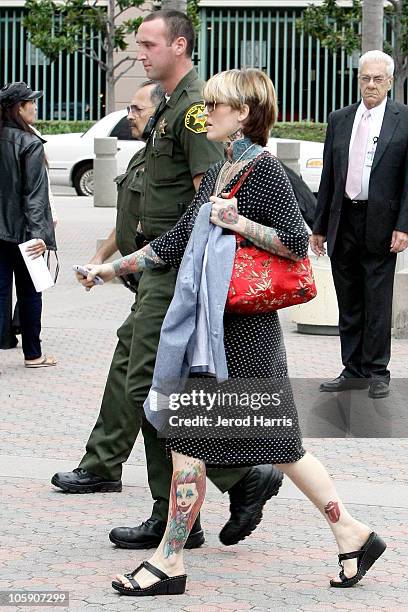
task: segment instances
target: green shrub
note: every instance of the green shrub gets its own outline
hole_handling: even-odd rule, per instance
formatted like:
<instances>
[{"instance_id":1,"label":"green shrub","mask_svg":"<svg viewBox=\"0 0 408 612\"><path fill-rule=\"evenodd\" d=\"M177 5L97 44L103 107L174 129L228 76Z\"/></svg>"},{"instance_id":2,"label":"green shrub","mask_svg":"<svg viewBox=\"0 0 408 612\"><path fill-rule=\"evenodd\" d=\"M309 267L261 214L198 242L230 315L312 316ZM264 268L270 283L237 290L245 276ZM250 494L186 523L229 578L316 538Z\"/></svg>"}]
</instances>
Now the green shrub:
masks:
<instances>
[{"instance_id":1,"label":"green shrub","mask_svg":"<svg viewBox=\"0 0 408 612\"><path fill-rule=\"evenodd\" d=\"M306 140L318 142L324 142L326 133L327 123L300 122L279 122L272 128L271 136L275 137L291 139Z\"/></svg>"},{"instance_id":2,"label":"green shrub","mask_svg":"<svg viewBox=\"0 0 408 612\"><path fill-rule=\"evenodd\" d=\"M324 142L327 124L323 123L303 122L280 122L275 125L271 133L273 137L303 140L308 140L318 142ZM96 122L92 121L38 121L36 124L37 129L44 135L78 132L84 132Z\"/></svg>"},{"instance_id":3,"label":"green shrub","mask_svg":"<svg viewBox=\"0 0 408 612\"><path fill-rule=\"evenodd\" d=\"M56 121L58 120L40 121L40 120L36 122L35 127L40 131L43 136L47 135L69 133L80 132L84 132L92 126L96 121Z\"/></svg>"}]
</instances>

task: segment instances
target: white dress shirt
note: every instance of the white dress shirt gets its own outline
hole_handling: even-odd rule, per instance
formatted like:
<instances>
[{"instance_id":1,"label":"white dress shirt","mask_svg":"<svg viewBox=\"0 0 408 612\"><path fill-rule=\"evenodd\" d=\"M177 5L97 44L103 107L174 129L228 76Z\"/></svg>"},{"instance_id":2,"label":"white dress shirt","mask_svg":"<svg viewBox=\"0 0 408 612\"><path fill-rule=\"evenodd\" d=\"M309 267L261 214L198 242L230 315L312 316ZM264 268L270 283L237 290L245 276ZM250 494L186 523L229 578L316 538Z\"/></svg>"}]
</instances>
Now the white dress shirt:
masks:
<instances>
[{"instance_id":1,"label":"white dress shirt","mask_svg":"<svg viewBox=\"0 0 408 612\"><path fill-rule=\"evenodd\" d=\"M387 100L387 96L378 106L368 110L362 100L356 112L349 145L349 157L358 126L360 122L361 118L365 111L369 110L370 114L368 119L369 123L369 134L366 151L362 180L362 189L359 195L353 198L357 200L368 200L369 183L372 164L383 121Z\"/></svg>"}]
</instances>

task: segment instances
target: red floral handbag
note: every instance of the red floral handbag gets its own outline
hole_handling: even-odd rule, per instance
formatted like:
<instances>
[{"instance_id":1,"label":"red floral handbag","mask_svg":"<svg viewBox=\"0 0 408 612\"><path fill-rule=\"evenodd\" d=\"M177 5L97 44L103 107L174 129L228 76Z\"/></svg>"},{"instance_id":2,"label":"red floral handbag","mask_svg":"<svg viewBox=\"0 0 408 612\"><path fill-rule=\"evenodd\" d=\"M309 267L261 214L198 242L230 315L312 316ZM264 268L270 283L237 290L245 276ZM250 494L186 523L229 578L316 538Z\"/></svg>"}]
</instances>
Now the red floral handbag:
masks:
<instances>
[{"instance_id":1,"label":"red floral handbag","mask_svg":"<svg viewBox=\"0 0 408 612\"><path fill-rule=\"evenodd\" d=\"M225 308L226 312L234 314L251 315L264 313L307 302L314 298L317 294L311 264L309 257L294 261L268 252L256 246L240 235L235 233L236 242L237 244L231 279ZM254 167L255 161L230 192L228 197L233 198Z\"/></svg>"}]
</instances>

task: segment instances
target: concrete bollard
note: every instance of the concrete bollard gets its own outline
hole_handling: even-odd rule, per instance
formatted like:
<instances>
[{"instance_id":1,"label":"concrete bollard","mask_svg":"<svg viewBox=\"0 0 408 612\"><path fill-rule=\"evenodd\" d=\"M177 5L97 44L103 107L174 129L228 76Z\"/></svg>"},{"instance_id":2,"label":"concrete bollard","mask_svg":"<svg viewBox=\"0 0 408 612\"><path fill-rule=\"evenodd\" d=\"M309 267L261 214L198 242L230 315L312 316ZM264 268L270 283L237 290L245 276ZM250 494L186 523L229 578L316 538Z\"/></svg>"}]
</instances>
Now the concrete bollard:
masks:
<instances>
[{"instance_id":1,"label":"concrete bollard","mask_svg":"<svg viewBox=\"0 0 408 612\"><path fill-rule=\"evenodd\" d=\"M299 162L300 156L300 142L281 142L277 141L277 149L276 147L277 156L280 160L300 176L300 166Z\"/></svg>"},{"instance_id":2,"label":"concrete bollard","mask_svg":"<svg viewBox=\"0 0 408 612\"><path fill-rule=\"evenodd\" d=\"M408 338L408 249L397 255L396 272L394 281L393 304L393 334L395 338Z\"/></svg>"},{"instance_id":3,"label":"concrete bollard","mask_svg":"<svg viewBox=\"0 0 408 612\"><path fill-rule=\"evenodd\" d=\"M408 267L404 270L400 270L395 274L393 305L393 336L396 338L408 339Z\"/></svg>"},{"instance_id":4,"label":"concrete bollard","mask_svg":"<svg viewBox=\"0 0 408 612\"><path fill-rule=\"evenodd\" d=\"M338 335L338 312L337 301L331 272L330 259L326 257L320 257L317 261L312 256L312 266L318 293L316 298L311 301L311 302L290 308L290 315L292 319L297 325L297 331L301 333L328 335ZM277 141L277 157L300 176L300 166L299 162L300 154L300 143L296 142L281 142Z\"/></svg>"},{"instance_id":5,"label":"concrete bollard","mask_svg":"<svg viewBox=\"0 0 408 612\"><path fill-rule=\"evenodd\" d=\"M338 335L338 311L337 300L332 275L329 256L321 256L316 260L315 256L311 255L312 267L317 289L317 295L314 299L307 303L291 307L292 320L297 324L297 331L301 333L324 335Z\"/></svg>"},{"instance_id":6,"label":"concrete bollard","mask_svg":"<svg viewBox=\"0 0 408 612\"><path fill-rule=\"evenodd\" d=\"M94 151L96 156L94 160L94 207L116 207L117 187L114 179L117 175L117 163L116 159L117 147L117 137L94 138Z\"/></svg>"}]
</instances>

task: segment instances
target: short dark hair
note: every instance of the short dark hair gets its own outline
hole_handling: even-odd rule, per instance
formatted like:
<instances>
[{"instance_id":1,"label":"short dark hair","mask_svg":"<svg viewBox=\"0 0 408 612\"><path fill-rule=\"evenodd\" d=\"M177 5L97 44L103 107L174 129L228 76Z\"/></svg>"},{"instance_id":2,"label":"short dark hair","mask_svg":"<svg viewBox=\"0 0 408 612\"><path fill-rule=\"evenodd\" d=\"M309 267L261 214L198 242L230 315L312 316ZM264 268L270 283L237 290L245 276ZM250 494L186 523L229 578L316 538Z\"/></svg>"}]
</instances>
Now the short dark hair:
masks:
<instances>
[{"instance_id":1,"label":"short dark hair","mask_svg":"<svg viewBox=\"0 0 408 612\"><path fill-rule=\"evenodd\" d=\"M179 11L173 10L159 10L151 13L143 20L146 22L161 19L165 22L168 32L168 42L170 46L176 38L183 37L187 40L186 55L191 58L195 46L196 38L196 33L193 24L187 15Z\"/></svg>"},{"instance_id":2,"label":"short dark hair","mask_svg":"<svg viewBox=\"0 0 408 612\"><path fill-rule=\"evenodd\" d=\"M140 84L140 89L144 87L151 86L155 86L150 93L150 97L151 101L154 106L158 106L165 94L164 90L159 82L152 80L145 80Z\"/></svg>"}]
</instances>

